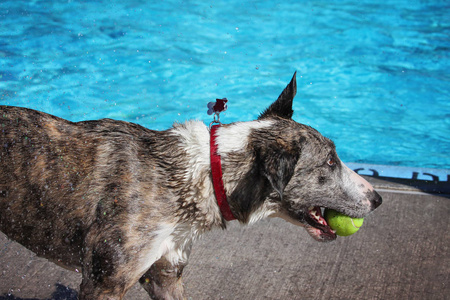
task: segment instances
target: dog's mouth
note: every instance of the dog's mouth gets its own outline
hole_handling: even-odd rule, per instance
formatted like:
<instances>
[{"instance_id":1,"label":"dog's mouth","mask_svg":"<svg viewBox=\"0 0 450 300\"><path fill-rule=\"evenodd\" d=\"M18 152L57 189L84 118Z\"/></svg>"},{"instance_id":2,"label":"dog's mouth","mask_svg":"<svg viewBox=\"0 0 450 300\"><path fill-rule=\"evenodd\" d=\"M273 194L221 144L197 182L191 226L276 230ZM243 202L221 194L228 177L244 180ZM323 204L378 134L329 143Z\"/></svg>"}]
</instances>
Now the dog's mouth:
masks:
<instances>
[{"instance_id":1,"label":"dog's mouth","mask_svg":"<svg viewBox=\"0 0 450 300\"><path fill-rule=\"evenodd\" d=\"M332 230L324 218L322 212L325 209L318 206L310 207L305 215L305 220L307 224L306 229L313 238L318 241L325 242L335 240L337 236L334 230Z\"/></svg>"}]
</instances>

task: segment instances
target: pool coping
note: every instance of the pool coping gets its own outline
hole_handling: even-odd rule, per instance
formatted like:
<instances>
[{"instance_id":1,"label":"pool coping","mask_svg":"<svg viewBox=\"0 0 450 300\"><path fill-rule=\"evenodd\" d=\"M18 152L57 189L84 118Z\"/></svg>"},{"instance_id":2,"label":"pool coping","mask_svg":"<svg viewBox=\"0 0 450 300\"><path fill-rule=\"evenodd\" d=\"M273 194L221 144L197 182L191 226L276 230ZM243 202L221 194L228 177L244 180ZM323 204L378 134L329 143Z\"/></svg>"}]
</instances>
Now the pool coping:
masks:
<instances>
[{"instance_id":1,"label":"pool coping","mask_svg":"<svg viewBox=\"0 0 450 300\"><path fill-rule=\"evenodd\" d=\"M450 170L443 169L421 168L394 166L378 165L358 163L346 163L347 166L362 176L373 185L376 190L397 193L422 194L435 194L450 198Z\"/></svg>"}]
</instances>

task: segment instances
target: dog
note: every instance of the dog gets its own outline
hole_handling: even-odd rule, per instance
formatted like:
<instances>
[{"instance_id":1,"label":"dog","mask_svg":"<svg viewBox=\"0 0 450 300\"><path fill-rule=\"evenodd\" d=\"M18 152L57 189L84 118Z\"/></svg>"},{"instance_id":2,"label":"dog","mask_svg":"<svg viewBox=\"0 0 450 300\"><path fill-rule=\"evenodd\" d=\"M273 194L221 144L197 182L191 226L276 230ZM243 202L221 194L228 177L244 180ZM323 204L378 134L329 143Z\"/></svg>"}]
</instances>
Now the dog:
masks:
<instances>
[{"instance_id":1,"label":"dog","mask_svg":"<svg viewBox=\"0 0 450 300\"><path fill-rule=\"evenodd\" d=\"M181 281L183 268L187 264L192 242L205 232L215 228L226 228L228 220L235 219L244 224L253 223L265 217L279 217L305 228L315 240L324 242L336 239L336 235L324 219L321 211L326 208L333 209L352 217L365 217L382 203L381 197L368 182L344 165L337 156L334 143L314 129L293 120L292 102L297 89L295 72L292 79L275 102L268 107L256 120L215 126L214 133L201 121L188 121L164 131L153 131L132 123L107 119L74 123L45 113L25 108L0 106L0 229L11 239L21 244L37 254L66 268L81 270L82 276L78 299L121 299L129 288L139 281L152 299L185 299ZM212 154L219 158L219 172L212 172Z\"/></svg>"}]
</instances>

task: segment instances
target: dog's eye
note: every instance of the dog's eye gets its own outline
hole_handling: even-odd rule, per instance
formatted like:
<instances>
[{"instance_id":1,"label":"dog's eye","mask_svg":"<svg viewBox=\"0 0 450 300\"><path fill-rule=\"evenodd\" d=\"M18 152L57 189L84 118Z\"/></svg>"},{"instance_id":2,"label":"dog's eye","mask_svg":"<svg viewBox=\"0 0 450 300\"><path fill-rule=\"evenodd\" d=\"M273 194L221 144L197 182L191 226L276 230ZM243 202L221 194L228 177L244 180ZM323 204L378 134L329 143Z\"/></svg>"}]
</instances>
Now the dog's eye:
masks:
<instances>
[{"instance_id":1,"label":"dog's eye","mask_svg":"<svg viewBox=\"0 0 450 300\"><path fill-rule=\"evenodd\" d=\"M334 158L333 157L329 157L327 161L327 164L332 167L336 165L336 162Z\"/></svg>"}]
</instances>

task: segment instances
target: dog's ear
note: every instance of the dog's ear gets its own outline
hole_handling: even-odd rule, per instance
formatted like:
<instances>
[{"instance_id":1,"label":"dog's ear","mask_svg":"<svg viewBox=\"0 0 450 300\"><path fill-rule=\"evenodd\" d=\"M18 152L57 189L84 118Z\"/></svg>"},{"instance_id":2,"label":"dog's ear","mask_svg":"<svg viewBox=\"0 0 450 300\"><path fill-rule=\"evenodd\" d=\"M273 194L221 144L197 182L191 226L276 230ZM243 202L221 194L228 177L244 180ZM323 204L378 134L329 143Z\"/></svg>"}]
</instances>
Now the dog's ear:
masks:
<instances>
[{"instance_id":1,"label":"dog's ear","mask_svg":"<svg viewBox=\"0 0 450 300\"><path fill-rule=\"evenodd\" d=\"M295 167L300 155L300 149L293 149L292 147L286 148L286 144L283 145L278 142L263 150L257 150L257 158L259 161L261 168L261 172L268 180L273 188L279 195L282 200L284 190L294 174Z\"/></svg>"},{"instance_id":2,"label":"dog's ear","mask_svg":"<svg viewBox=\"0 0 450 300\"><path fill-rule=\"evenodd\" d=\"M296 72L295 72L290 82L283 91L275 102L270 105L258 118L259 120L273 116L277 116L282 118L289 119L292 117L293 113L292 104L297 91L296 80Z\"/></svg>"}]
</instances>

